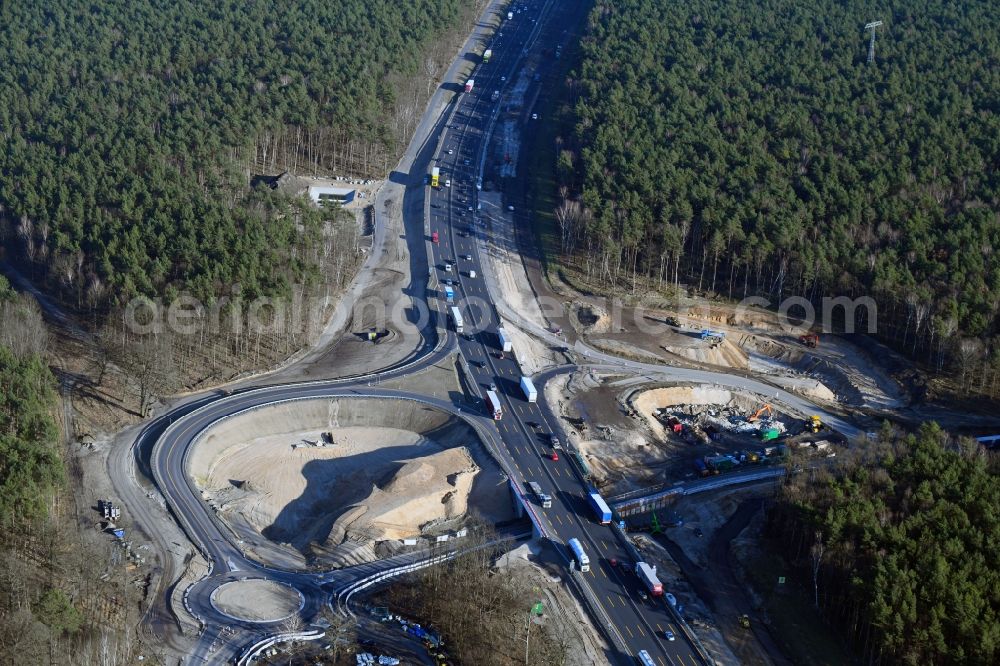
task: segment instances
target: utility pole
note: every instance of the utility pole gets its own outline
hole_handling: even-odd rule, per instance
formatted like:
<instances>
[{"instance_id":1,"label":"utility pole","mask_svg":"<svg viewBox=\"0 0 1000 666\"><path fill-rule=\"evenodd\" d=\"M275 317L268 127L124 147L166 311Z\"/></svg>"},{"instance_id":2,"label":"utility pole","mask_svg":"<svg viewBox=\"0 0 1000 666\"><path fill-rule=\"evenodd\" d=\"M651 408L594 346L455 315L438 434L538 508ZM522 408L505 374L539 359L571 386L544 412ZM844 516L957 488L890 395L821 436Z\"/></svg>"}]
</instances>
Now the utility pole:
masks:
<instances>
[{"instance_id":1,"label":"utility pole","mask_svg":"<svg viewBox=\"0 0 1000 666\"><path fill-rule=\"evenodd\" d=\"M867 24L866 23L865 30L871 30L871 35L869 48L867 62L870 64L874 62L874 58L875 38L876 28L882 25L883 21L875 21Z\"/></svg>"}]
</instances>

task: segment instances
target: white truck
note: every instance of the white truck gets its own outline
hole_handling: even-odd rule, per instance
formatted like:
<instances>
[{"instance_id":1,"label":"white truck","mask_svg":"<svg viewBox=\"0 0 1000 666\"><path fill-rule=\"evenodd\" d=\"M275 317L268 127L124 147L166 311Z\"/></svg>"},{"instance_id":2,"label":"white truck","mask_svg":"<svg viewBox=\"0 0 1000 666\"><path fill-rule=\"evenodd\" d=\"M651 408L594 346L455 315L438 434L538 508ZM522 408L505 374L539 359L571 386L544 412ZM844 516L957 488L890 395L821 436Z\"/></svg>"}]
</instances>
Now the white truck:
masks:
<instances>
[{"instance_id":1,"label":"white truck","mask_svg":"<svg viewBox=\"0 0 1000 666\"><path fill-rule=\"evenodd\" d=\"M537 392L530 378L522 375L520 382L521 389L524 394L526 399L529 403L533 403L537 402Z\"/></svg>"},{"instance_id":2,"label":"white truck","mask_svg":"<svg viewBox=\"0 0 1000 666\"><path fill-rule=\"evenodd\" d=\"M450 317L456 333L463 333L464 323L461 313L458 307L452 306L450 309Z\"/></svg>"},{"instance_id":3,"label":"white truck","mask_svg":"<svg viewBox=\"0 0 1000 666\"><path fill-rule=\"evenodd\" d=\"M551 496L543 492L540 486L537 482L528 482L527 485L529 489L543 508L550 508L552 504L552 500Z\"/></svg>"},{"instance_id":4,"label":"white truck","mask_svg":"<svg viewBox=\"0 0 1000 666\"><path fill-rule=\"evenodd\" d=\"M653 596L662 596L664 592L662 584L657 575L655 566L651 566L644 562L636 562L635 574L640 578L649 593Z\"/></svg>"},{"instance_id":5,"label":"white truck","mask_svg":"<svg viewBox=\"0 0 1000 666\"><path fill-rule=\"evenodd\" d=\"M583 548L578 538L572 538L567 542L571 552L574 562L581 572L588 572L590 569L589 558L583 549Z\"/></svg>"},{"instance_id":6,"label":"white truck","mask_svg":"<svg viewBox=\"0 0 1000 666\"><path fill-rule=\"evenodd\" d=\"M501 351L506 352L512 352L512 341L508 333L501 326L497 331Z\"/></svg>"}]
</instances>

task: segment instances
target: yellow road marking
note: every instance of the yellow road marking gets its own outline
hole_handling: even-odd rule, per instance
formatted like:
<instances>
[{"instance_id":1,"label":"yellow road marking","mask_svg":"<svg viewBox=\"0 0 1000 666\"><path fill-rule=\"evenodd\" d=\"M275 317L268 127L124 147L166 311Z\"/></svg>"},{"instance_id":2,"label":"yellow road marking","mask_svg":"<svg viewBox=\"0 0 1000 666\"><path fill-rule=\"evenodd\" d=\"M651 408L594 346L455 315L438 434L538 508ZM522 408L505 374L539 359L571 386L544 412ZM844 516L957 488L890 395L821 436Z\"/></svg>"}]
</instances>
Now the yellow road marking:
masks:
<instances>
[{"instance_id":1,"label":"yellow road marking","mask_svg":"<svg viewBox=\"0 0 1000 666\"><path fill-rule=\"evenodd\" d=\"M630 627L626 626L626 630L628 631L630 638L633 638L634 640L634 635L631 630Z\"/></svg>"},{"instance_id":2,"label":"yellow road marking","mask_svg":"<svg viewBox=\"0 0 1000 666\"><path fill-rule=\"evenodd\" d=\"M556 515L556 518L558 522L559 522L561 526L563 523L560 516L558 515Z\"/></svg>"},{"instance_id":3,"label":"yellow road marking","mask_svg":"<svg viewBox=\"0 0 1000 666\"><path fill-rule=\"evenodd\" d=\"M641 635L644 637L646 636L644 630L641 625L637 625L637 627Z\"/></svg>"},{"instance_id":4,"label":"yellow road marking","mask_svg":"<svg viewBox=\"0 0 1000 666\"><path fill-rule=\"evenodd\" d=\"M663 632L662 626L658 623L657 624L657 629L661 632Z\"/></svg>"},{"instance_id":5,"label":"yellow road marking","mask_svg":"<svg viewBox=\"0 0 1000 666\"><path fill-rule=\"evenodd\" d=\"M611 607L615 607L615 605L610 595L607 595L607 597L609 604Z\"/></svg>"}]
</instances>

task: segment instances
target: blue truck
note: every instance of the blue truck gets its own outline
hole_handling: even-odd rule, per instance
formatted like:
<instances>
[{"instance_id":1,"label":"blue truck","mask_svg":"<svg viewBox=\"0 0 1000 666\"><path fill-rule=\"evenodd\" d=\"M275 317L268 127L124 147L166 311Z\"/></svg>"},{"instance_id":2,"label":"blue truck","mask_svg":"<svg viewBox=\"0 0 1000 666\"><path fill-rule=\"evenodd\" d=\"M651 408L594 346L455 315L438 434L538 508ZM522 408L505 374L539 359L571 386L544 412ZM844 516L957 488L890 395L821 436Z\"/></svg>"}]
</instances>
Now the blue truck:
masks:
<instances>
[{"instance_id":1,"label":"blue truck","mask_svg":"<svg viewBox=\"0 0 1000 666\"><path fill-rule=\"evenodd\" d=\"M594 510L596 519L602 524L610 524L612 517L612 513L609 507L598 491L592 491L588 493L588 501L591 507Z\"/></svg>"},{"instance_id":2,"label":"blue truck","mask_svg":"<svg viewBox=\"0 0 1000 666\"><path fill-rule=\"evenodd\" d=\"M454 289L450 286L445 286L444 290L447 303L454 303Z\"/></svg>"}]
</instances>

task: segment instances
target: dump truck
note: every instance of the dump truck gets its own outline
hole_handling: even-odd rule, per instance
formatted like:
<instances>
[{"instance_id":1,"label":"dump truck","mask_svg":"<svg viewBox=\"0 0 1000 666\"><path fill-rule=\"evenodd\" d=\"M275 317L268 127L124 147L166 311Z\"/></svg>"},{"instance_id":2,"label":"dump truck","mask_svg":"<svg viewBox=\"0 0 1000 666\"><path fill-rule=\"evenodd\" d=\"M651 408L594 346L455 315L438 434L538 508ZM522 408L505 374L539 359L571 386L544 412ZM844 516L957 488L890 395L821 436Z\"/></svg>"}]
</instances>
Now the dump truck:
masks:
<instances>
[{"instance_id":1,"label":"dump truck","mask_svg":"<svg viewBox=\"0 0 1000 666\"><path fill-rule=\"evenodd\" d=\"M600 524L609 524L612 519L612 511L598 491L592 491L588 493L588 503L594 511L595 516Z\"/></svg>"},{"instance_id":2,"label":"dump truck","mask_svg":"<svg viewBox=\"0 0 1000 666\"><path fill-rule=\"evenodd\" d=\"M653 596L660 596L664 593L663 586L656 574L656 566L651 566L644 562L637 562L635 568L635 573L643 583L649 593Z\"/></svg>"},{"instance_id":3,"label":"dump truck","mask_svg":"<svg viewBox=\"0 0 1000 666\"><path fill-rule=\"evenodd\" d=\"M552 500L551 496L543 492L540 486L537 482L528 482L527 485L529 489L543 508L550 508L552 504Z\"/></svg>"},{"instance_id":4,"label":"dump truck","mask_svg":"<svg viewBox=\"0 0 1000 666\"><path fill-rule=\"evenodd\" d=\"M814 348L819 346L820 339L818 335L813 333L809 333L799 337L799 341L804 345L811 348Z\"/></svg>"},{"instance_id":5,"label":"dump truck","mask_svg":"<svg viewBox=\"0 0 1000 666\"><path fill-rule=\"evenodd\" d=\"M469 79L465 84L464 92L467 93L471 93L474 87L475 82L474 79Z\"/></svg>"},{"instance_id":6,"label":"dump truck","mask_svg":"<svg viewBox=\"0 0 1000 666\"><path fill-rule=\"evenodd\" d=\"M490 390L486 394L486 400L485 400L488 411L491 412L494 420L501 420L502 416L502 407L497 395L494 391Z\"/></svg>"},{"instance_id":7,"label":"dump truck","mask_svg":"<svg viewBox=\"0 0 1000 666\"><path fill-rule=\"evenodd\" d=\"M704 340L717 341L722 341L725 337L725 333L711 330L707 329L703 329L700 334L700 339Z\"/></svg>"},{"instance_id":8,"label":"dump truck","mask_svg":"<svg viewBox=\"0 0 1000 666\"><path fill-rule=\"evenodd\" d=\"M482 63L484 64L489 63L490 60L492 56L492 49L486 49L483 54L482 59Z\"/></svg>"},{"instance_id":9,"label":"dump truck","mask_svg":"<svg viewBox=\"0 0 1000 666\"><path fill-rule=\"evenodd\" d=\"M514 13L512 12L508 12L507 14L507 18L508 20L512 20L514 16Z\"/></svg>"},{"instance_id":10,"label":"dump truck","mask_svg":"<svg viewBox=\"0 0 1000 666\"><path fill-rule=\"evenodd\" d=\"M530 378L522 375L520 382L521 389L524 394L526 399L529 403L533 403L537 402L537 392Z\"/></svg>"},{"instance_id":11,"label":"dump truck","mask_svg":"<svg viewBox=\"0 0 1000 666\"><path fill-rule=\"evenodd\" d=\"M508 333L502 328L498 328L497 332L501 351L506 352L512 352L512 341Z\"/></svg>"},{"instance_id":12,"label":"dump truck","mask_svg":"<svg viewBox=\"0 0 1000 666\"><path fill-rule=\"evenodd\" d=\"M440 167L433 167L431 174L431 186L435 188L440 188Z\"/></svg>"}]
</instances>

